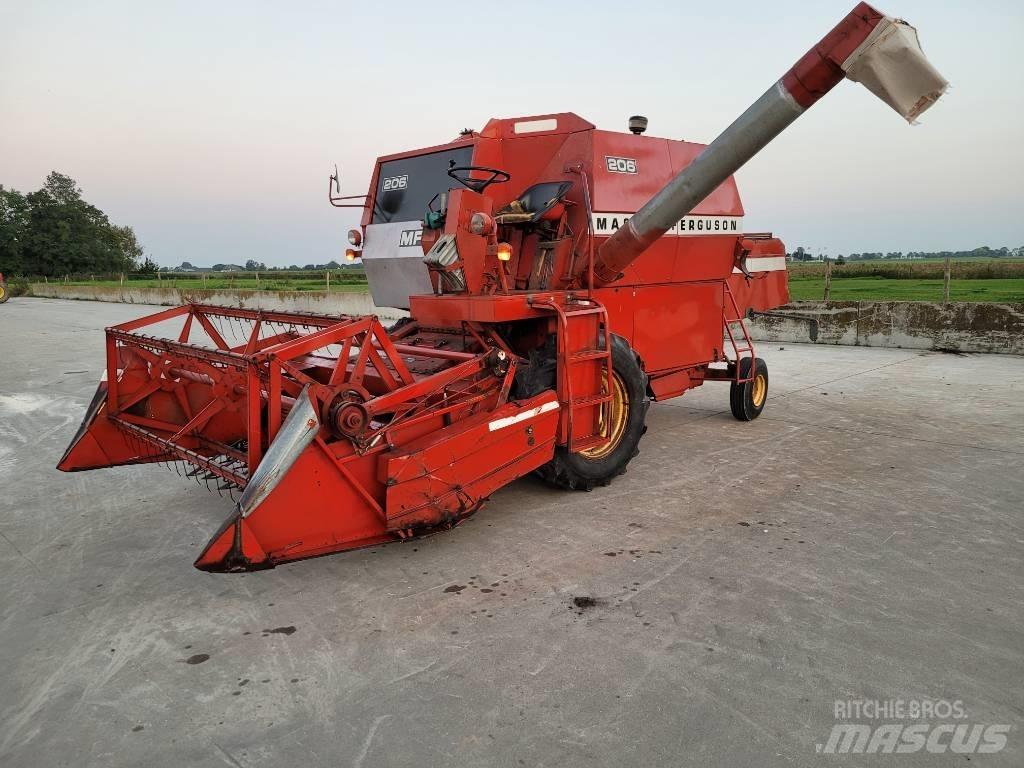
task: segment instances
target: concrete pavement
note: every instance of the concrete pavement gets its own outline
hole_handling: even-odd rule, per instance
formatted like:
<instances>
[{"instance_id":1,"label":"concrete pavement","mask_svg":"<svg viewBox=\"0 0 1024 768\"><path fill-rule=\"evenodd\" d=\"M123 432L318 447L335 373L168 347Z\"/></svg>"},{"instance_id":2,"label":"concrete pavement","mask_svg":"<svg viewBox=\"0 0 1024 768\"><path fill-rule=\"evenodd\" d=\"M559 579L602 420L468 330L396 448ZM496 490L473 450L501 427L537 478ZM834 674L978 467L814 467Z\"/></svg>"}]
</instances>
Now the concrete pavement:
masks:
<instances>
[{"instance_id":1,"label":"concrete pavement","mask_svg":"<svg viewBox=\"0 0 1024 768\"><path fill-rule=\"evenodd\" d=\"M483 511L454 531L417 541L337 555L244 575L212 575L193 570L191 560L229 512L228 502L156 466L65 475L53 468L75 430L103 369L103 326L139 316L146 306L14 298L0 310L0 766L538 766L948 765L1024 763L1024 472L1024 358L864 348L761 345L771 376L769 404L759 420L743 425L729 416L727 387L712 384L652 408L640 455L613 485L587 494L559 492L528 478L500 491ZM1010 724L1006 747L994 754L824 755L839 699L961 700L969 724Z\"/></svg>"}]
</instances>

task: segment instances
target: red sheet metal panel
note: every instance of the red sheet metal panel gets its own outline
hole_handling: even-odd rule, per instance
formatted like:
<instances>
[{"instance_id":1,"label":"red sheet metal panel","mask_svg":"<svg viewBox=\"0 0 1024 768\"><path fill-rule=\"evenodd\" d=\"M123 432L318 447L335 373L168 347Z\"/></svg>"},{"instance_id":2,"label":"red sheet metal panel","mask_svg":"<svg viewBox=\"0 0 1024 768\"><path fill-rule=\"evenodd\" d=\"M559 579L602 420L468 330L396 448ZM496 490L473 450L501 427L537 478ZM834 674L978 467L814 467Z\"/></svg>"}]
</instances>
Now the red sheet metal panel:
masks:
<instances>
[{"instance_id":1,"label":"red sheet metal panel","mask_svg":"<svg viewBox=\"0 0 1024 768\"><path fill-rule=\"evenodd\" d=\"M491 412L473 417L408 444L385 461L387 526L389 530L398 531L453 522L471 513L495 490L541 466L552 458L560 404L552 390L521 404L510 403Z\"/></svg>"},{"instance_id":2,"label":"red sheet metal panel","mask_svg":"<svg viewBox=\"0 0 1024 768\"><path fill-rule=\"evenodd\" d=\"M721 282L638 287L633 307L634 325L632 345L643 361L646 370L650 372L691 366L712 361L716 350L720 353L722 349L722 313L723 291Z\"/></svg>"}]
</instances>

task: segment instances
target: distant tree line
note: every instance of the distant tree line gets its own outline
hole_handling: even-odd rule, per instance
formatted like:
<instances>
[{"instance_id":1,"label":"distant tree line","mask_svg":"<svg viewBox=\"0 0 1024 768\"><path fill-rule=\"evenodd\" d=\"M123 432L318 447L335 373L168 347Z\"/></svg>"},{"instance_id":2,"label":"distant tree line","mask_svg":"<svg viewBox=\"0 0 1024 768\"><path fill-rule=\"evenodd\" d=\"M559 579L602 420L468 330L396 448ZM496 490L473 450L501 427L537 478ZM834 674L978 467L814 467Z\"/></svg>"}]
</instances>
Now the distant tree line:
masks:
<instances>
[{"instance_id":1,"label":"distant tree line","mask_svg":"<svg viewBox=\"0 0 1024 768\"><path fill-rule=\"evenodd\" d=\"M198 266L186 261L175 267L161 267L159 271L176 273L185 272L285 272L316 271L361 268L361 263L351 263L344 265L332 260L324 264L308 264L301 267L297 265L285 266L273 266L267 267L264 263L249 259L244 266L230 263L220 263L207 267Z\"/></svg>"},{"instance_id":2,"label":"distant tree line","mask_svg":"<svg viewBox=\"0 0 1024 768\"><path fill-rule=\"evenodd\" d=\"M67 274L155 271L158 265L144 255L144 251L131 227L114 225L103 211L83 199L81 190L72 178L55 171L49 174L42 189L26 194L0 185L0 271L8 274L56 277Z\"/></svg>"},{"instance_id":3,"label":"distant tree line","mask_svg":"<svg viewBox=\"0 0 1024 768\"><path fill-rule=\"evenodd\" d=\"M942 251L934 252L914 251L904 252L900 251L852 253L848 255L839 254L835 257L827 257L822 254L815 254L810 250L800 246L793 252L787 255L795 261L819 261L825 258L832 258L840 264L850 261L879 260L934 259L943 259L947 257L954 259L977 258L987 259L1002 258L1024 258L1024 246L1013 248L992 248L985 245L971 250L959 251Z\"/></svg>"}]
</instances>

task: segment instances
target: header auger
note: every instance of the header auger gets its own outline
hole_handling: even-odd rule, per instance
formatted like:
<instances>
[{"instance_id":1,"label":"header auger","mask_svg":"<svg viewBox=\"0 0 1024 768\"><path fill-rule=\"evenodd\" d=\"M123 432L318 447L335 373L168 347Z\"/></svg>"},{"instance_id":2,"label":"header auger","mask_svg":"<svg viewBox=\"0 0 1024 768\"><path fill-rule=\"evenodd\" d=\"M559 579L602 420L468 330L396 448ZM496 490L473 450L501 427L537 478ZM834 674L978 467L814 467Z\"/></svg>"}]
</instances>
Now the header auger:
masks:
<instances>
[{"instance_id":1,"label":"header auger","mask_svg":"<svg viewBox=\"0 0 1024 768\"><path fill-rule=\"evenodd\" d=\"M497 120L445 144L378 158L368 195L331 197L333 205L362 208L362 222L348 237L363 260L376 304L410 309L410 318L386 330L376 317L330 316L185 305L106 330L106 376L59 467L65 472L137 463L166 463L236 501L233 511L195 563L211 571L249 569L408 537L457 524L506 483L534 471L556 486L586 490L609 483L636 455L650 401L674 397L709 380L730 383L730 410L740 421L754 420L766 404L768 375L743 322L749 311L767 311L788 302L784 246L769 233L746 233L733 173L845 76L862 82L910 121L929 107L947 87L920 51L914 29L862 3L709 146L645 136L646 118L633 116L628 134L603 131L571 113Z\"/></svg>"}]
</instances>

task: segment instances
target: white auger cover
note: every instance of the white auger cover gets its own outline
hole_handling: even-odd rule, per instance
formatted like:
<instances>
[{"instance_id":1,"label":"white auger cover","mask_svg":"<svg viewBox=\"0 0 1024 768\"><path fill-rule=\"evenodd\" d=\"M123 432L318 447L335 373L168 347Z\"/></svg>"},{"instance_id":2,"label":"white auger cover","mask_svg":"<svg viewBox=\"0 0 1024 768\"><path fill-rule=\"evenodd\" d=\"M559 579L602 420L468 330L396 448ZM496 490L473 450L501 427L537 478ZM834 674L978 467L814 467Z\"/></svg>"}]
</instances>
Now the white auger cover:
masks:
<instances>
[{"instance_id":1,"label":"white auger cover","mask_svg":"<svg viewBox=\"0 0 1024 768\"><path fill-rule=\"evenodd\" d=\"M916 29L904 21L886 16L841 66L849 79L862 84L908 121L912 123L944 94L949 84L928 61L921 48Z\"/></svg>"}]
</instances>

